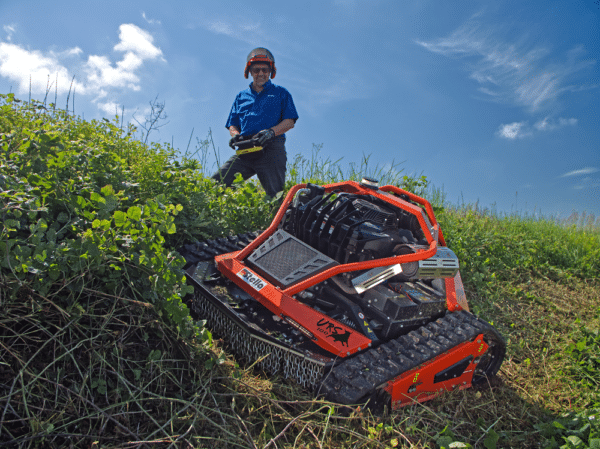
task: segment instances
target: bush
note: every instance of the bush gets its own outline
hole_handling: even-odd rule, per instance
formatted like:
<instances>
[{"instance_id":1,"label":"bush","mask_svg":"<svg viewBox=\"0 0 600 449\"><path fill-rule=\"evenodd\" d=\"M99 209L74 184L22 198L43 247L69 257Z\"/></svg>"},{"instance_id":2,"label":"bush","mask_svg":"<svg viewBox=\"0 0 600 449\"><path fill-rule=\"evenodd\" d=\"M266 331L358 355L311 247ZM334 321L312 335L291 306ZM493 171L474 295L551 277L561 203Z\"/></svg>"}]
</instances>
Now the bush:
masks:
<instances>
[{"instance_id":1,"label":"bush","mask_svg":"<svg viewBox=\"0 0 600 449\"><path fill-rule=\"evenodd\" d=\"M1 99L0 158L3 176L0 186L0 244L2 283L12 300L35 294L54 302L61 308L72 308L82 294L97 291L150 303L186 336L196 332L181 297L190 291L181 270L183 258L165 245L165 237L176 232L175 219L182 209L181 205L171 203L169 197L160 192L149 178L156 179L156 167L164 163L166 152L151 152L109 122L86 122L60 111L47 112L37 103L19 105L12 95L3 95ZM145 194L141 194L139 185L147 186Z\"/></svg>"}]
</instances>

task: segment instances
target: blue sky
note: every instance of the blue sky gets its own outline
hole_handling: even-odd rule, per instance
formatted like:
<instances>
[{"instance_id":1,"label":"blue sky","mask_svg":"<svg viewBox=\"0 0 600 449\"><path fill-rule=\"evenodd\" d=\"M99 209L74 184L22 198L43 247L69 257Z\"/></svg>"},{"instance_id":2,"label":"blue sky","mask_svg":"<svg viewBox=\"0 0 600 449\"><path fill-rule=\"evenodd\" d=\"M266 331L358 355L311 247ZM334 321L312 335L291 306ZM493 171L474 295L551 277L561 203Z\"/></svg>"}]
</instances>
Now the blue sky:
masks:
<instances>
[{"instance_id":1,"label":"blue sky","mask_svg":"<svg viewBox=\"0 0 600 449\"><path fill-rule=\"evenodd\" d=\"M503 212L515 211L565 217L573 210L600 215L600 0L523 1L329 0L297 2L208 0L198 1L54 1L0 0L0 93L13 92L21 98L43 98L50 80L52 87L49 99L64 108L70 88L75 91L75 113L88 119L114 116L123 106L126 120L142 119L154 97L165 102L168 123L152 136L152 140L173 142L175 147L184 150L192 133L203 140L210 129L223 161L230 153L225 122L235 95L249 84L242 75L246 57L252 48L263 45L273 51L278 71L274 82L287 88L293 96L300 118L287 140L288 157L301 153L309 157L314 143L322 146L321 155L346 165L370 155L370 165L400 162L405 174L424 174L436 187L443 188L450 203L474 203Z\"/></svg>"}]
</instances>

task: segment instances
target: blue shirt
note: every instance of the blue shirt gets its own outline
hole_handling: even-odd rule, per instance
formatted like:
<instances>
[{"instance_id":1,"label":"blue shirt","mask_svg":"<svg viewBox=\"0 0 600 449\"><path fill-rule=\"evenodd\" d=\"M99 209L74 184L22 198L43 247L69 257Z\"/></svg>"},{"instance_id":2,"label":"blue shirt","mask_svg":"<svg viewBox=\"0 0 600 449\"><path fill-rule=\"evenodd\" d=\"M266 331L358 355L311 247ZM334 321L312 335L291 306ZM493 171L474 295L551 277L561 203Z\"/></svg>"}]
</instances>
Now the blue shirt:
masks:
<instances>
[{"instance_id":1,"label":"blue shirt","mask_svg":"<svg viewBox=\"0 0 600 449\"><path fill-rule=\"evenodd\" d=\"M249 136L255 134L264 129L271 128L286 119L298 120L298 115L291 94L284 88L274 84L269 80L263 85L263 90L260 92L253 91L251 82L249 88L240 92L235 99L226 124L226 128L233 126L237 127L242 135Z\"/></svg>"}]
</instances>

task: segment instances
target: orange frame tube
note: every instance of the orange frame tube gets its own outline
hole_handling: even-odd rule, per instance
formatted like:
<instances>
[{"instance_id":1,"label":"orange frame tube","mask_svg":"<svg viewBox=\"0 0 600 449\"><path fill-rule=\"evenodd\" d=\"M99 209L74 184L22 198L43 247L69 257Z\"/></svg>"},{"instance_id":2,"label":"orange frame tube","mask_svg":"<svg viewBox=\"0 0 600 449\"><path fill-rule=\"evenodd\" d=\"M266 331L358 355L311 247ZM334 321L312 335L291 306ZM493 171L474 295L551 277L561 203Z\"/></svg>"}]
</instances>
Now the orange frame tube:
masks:
<instances>
[{"instance_id":1,"label":"orange frame tube","mask_svg":"<svg viewBox=\"0 0 600 449\"><path fill-rule=\"evenodd\" d=\"M434 240L430 230L424 220L419 207L386 193L391 192L398 195L405 194L413 201L424 206L431 224L438 233L438 239L443 246L445 243L441 231L435 217L430 202L414 194L394 186L387 185L380 188L381 193L375 190L363 187L355 181L347 181L323 186L326 193L338 190L342 192L374 196L386 202L402 209L416 216L429 243L429 249L412 254L402 255L375 260L338 265L322 272L284 290L285 294L291 296L298 293L331 277L344 272L367 270L379 267L412 262L429 258L435 255L437 251L438 241ZM295 194L301 189L305 188L307 184L298 184L290 190L270 226L257 238L235 256L236 260L241 262L265 241L275 232Z\"/></svg>"}]
</instances>

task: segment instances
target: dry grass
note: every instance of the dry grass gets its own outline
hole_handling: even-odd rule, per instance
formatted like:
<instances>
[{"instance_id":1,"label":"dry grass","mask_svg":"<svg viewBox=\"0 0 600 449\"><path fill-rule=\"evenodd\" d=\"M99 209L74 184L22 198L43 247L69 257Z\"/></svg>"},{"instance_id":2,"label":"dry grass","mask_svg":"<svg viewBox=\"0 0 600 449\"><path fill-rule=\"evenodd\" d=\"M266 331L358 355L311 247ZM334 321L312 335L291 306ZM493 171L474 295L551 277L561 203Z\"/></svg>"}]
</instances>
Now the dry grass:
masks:
<instances>
[{"instance_id":1,"label":"dry grass","mask_svg":"<svg viewBox=\"0 0 600 449\"><path fill-rule=\"evenodd\" d=\"M277 377L273 378L240 366L222 349L223 341L215 340L212 359L222 362L205 370L205 363L212 364L197 347L181 341L175 333L159 321L149 306L91 294L67 311L39 298L30 297L18 307L3 302L0 339L0 402L2 426L0 444L15 447L90 447L95 442L106 448L161 447L352 448L393 447L431 448L444 438L478 447L536 447L545 440L538 427L559 418L562 413L588 408L597 392L583 386L569 372L569 360L563 349L578 338L579 325L598 326L598 285L575 282L568 286L541 280L516 286L515 294L484 309L509 339L508 356L497 379L488 389L456 391L424 404L418 404L375 416L360 407L343 409L318 399ZM491 446L490 435L499 437Z\"/></svg>"},{"instance_id":2,"label":"dry grass","mask_svg":"<svg viewBox=\"0 0 600 449\"><path fill-rule=\"evenodd\" d=\"M90 445L94 440L118 446L122 441L129 441L129 446L136 446L135 441L154 441L154 446L160 442L190 441L198 428L210 430L215 419L222 420L209 393L210 381L206 371L196 368L194 361L197 355L158 321L152 309L123 300L90 294L68 312L32 296L20 306L3 303L0 336L0 393L1 420L0 443L24 447L35 447L41 443L53 447ZM215 425L209 433L217 434Z\"/></svg>"}]
</instances>

